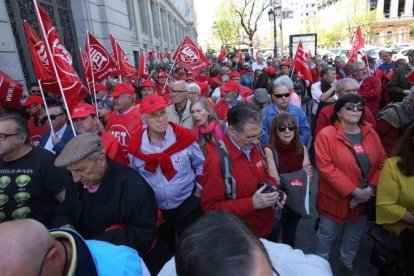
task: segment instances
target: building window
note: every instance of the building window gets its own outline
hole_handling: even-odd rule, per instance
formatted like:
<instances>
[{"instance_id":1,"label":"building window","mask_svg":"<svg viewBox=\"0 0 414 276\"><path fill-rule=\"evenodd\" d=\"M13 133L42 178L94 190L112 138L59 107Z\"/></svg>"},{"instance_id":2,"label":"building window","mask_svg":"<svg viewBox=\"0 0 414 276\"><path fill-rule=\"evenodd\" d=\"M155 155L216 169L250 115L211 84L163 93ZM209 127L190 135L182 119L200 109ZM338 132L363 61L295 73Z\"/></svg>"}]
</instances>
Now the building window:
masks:
<instances>
[{"instance_id":1,"label":"building window","mask_svg":"<svg viewBox=\"0 0 414 276\"><path fill-rule=\"evenodd\" d=\"M169 26L170 40L170 44L174 44L175 39L174 34L174 28L172 18L171 16L168 16Z\"/></svg>"},{"instance_id":2,"label":"building window","mask_svg":"<svg viewBox=\"0 0 414 276\"><path fill-rule=\"evenodd\" d=\"M140 12L141 29L144 34L148 35L149 31L149 19L148 21L149 16L147 15L149 15L147 7L146 2L145 0L139 0Z\"/></svg>"},{"instance_id":3,"label":"building window","mask_svg":"<svg viewBox=\"0 0 414 276\"><path fill-rule=\"evenodd\" d=\"M162 37L164 41L168 41L168 30L167 26L166 13L164 9L162 8L160 8L161 19L162 25L161 32L162 30Z\"/></svg>"},{"instance_id":4,"label":"building window","mask_svg":"<svg viewBox=\"0 0 414 276\"><path fill-rule=\"evenodd\" d=\"M152 19L154 31L154 36L157 38L161 37L160 36L160 31L158 10L156 5L154 1L151 1L151 7Z\"/></svg>"}]
</instances>

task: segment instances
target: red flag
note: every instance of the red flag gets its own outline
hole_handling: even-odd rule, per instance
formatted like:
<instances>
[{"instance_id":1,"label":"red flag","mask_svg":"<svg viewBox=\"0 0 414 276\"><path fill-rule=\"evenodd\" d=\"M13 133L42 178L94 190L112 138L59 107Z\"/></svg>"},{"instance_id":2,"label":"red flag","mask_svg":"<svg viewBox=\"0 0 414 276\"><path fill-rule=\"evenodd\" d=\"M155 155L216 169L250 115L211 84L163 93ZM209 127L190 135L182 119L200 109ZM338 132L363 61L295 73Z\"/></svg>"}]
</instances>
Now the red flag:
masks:
<instances>
[{"instance_id":1,"label":"red flag","mask_svg":"<svg viewBox=\"0 0 414 276\"><path fill-rule=\"evenodd\" d=\"M129 62L128 58L123 51L112 35L110 35L112 50L113 50L114 58L117 64L118 68L120 72L123 77L132 77L136 75L137 71L135 67Z\"/></svg>"},{"instance_id":2,"label":"red flag","mask_svg":"<svg viewBox=\"0 0 414 276\"><path fill-rule=\"evenodd\" d=\"M312 77L307 61L304 50L303 49L302 42L300 41L293 61L293 65L295 70L300 78L304 80L307 80L312 83L313 82Z\"/></svg>"},{"instance_id":3,"label":"red flag","mask_svg":"<svg viewBox=\"0 0 414 276\"><path fill-rule=\"evenodd\" d=\"M178 47L173 56L173 58L176 62L180 64L189 70L193 72L193 74L197 75L199 71L205 68L209 65L209 61L202 51L198 48L190 38L186 35Z\"/></svg>"},{"instance_id":4,"label":"red flag","mask_svg":"<svg viewBox=\"0 0 414 276\"><path fill-rule=\"evenodd\" d=\"M143 51L144 50L141 50L139 62L139 69L138 67L139 77L145 78L143 77L146 75L148 75L148 69L146 63L145 55Z\"/></svg>"},{"instance_id":5,"label":"red flag","mask_svg":"<svg viewBox=\"0 0 414 276\"><path fill-rule=\"evenodd\" d=\"M85 80L88 86L89 86L93 83L90 82L92 81L91 78L90 65L88 61L87 54L81 51L80 47L79 50L79 54L82 67L83 72L85 77Z\"/></svg>"},{"instance_id":6,"label":"red flag","mask_svg":"<svg viewBox=\"0 0 414 276\"><path fill-rule=\"evenodd\" d=\"M56 30L51 20L40 4L38 4L40 19L39 23L43 25L45 31L46 37L45 43L48 43L54 63L57 71L52 74L55 80L57 75L60 79L63 91L69 110L70 112L74 106L82 100L86 93L86 91L78 75L72 67L72 58L70 54L63 45ZM58 85L54 84L42 83L44 89L57 95L60 96L62 95Z\"/></svg>"},{"instance_id":7,"label":"red flag","mask_svg":"<svg viewBox=\"0 0 414 276\"><path fill-rule=\"evenodd\" d=\"M221 62L224 58L226 55L227 54L225 49L223 45L221 47L220 53L217 59L218 62Z\"/></svg>"},{"instance_id":8,"label":"red flag","mask_svg":"<svg viewBox=\"0 0 414 276\"><path fill-rule=\"evenodd\" d=\"M0 70L0 106L7 107L12 107L16 108L20 107L20 100L22 96L23 92L23 85L17 81L13 79L8 75Z\"/></svg>"},{"instance_id":9,"label":"red flag","mask_svg":"<svg viewBox=\"0 0 414 276\"><path fill-rule=\"evenodd\" d=\"M91 62L92 66L92 70L94 75L94 82L100 82L107 78L111 76L119 73L115 62L106 50L98 40L92 35L88 33L89 37L89 41L90 47L88 44L88 39L86 40L85 47L86 58L88 63ZM90 48L90 58L88 54Z\"/></svg>"},{"instance_id":10,"label":"red flag","mask_svg":"<svg viewBox=\"0 0 414 276\"><path fill-rule=\"evenodd\" d=\"M364 42L362 34L360 28L360 26L357 26L353 43L351 48L347 55L350 60L355 61L357 60L358 51L364 47Z\"/></svg>"}]
</instances>

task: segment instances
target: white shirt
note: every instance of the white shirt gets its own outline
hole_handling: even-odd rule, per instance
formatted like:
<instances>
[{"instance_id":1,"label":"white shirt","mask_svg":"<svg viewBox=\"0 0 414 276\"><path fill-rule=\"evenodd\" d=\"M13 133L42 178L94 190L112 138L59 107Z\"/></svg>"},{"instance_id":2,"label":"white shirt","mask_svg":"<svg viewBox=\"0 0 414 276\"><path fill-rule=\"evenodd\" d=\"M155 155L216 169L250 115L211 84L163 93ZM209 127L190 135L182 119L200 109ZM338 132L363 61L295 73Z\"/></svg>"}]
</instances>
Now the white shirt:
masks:
<instances>
[{"instance_id":1,"label":"white shirt","mask_svg":"<svg viewBox=\"0 0 414 276\"><path fill-rule=\"evenodd\" d=\"M52 150L54 146L52 142L52 132L51 132L47 141L44 147L44 149L45 149L53 153L54 154L56 154L55 151ZM65 124L59 131L55 132L55 135L61 140L64 133L67 127L67 124Z\"/></svg>"},{"instance_id":2,"label":"white shirt","mask_svg":"<svg viewBox=\"0 0 414 276\"><path fill-rule=\"evenodd\" d=\"M312 103L312 114L315 115L316 115L317 109L320 102L320 98L322 94L321 87L321 83L320 81L315 83L311 86Z\"/></svg>"},{"instance_id":3,"label":"white shirt","mask_svg":"<svg viewBox=\"0 0 414 276\"><path fill-rule=\"evenodd\" d=\"M266 67L268 66L264 63L261 63L261 64L256 61L256 63L255 61L252 65L252 69L253 71L258 70L256 69L262 70Z\"/></svg>"}]
</instances>

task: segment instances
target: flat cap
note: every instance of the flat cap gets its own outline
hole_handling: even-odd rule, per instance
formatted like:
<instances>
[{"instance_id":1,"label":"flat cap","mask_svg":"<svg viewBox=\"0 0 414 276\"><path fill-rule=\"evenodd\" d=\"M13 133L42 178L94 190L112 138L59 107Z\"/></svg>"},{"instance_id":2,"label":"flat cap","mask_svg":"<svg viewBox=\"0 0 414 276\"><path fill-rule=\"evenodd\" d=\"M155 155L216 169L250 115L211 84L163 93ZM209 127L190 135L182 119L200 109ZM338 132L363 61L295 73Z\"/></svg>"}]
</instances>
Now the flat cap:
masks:
<instances>
[{"instance_id":1,"label":"flat cap","mask_svg":"<svg viewBox=\"0 0 414 276\"><path fill-rule=\"evenodd\" d=\"M104 149L102 141L98 134L90 133L90 132L86 132L78 135L70 140L56 159L54 163L55 167L65 167L80 161L88 156L93 153L100 151Z\"/></svg>"}]
</instances>

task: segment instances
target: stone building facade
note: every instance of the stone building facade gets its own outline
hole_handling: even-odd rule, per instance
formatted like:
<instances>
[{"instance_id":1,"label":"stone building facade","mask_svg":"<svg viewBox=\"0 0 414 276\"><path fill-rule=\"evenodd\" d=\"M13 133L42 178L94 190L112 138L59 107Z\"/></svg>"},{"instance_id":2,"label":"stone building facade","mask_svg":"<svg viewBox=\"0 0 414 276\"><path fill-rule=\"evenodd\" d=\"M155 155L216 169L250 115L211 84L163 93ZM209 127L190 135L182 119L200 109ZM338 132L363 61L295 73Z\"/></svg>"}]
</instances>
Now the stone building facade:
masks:
<instances>
[{"instance_id":1,"label":"stone building facade","mask_svg":"<svg viewBox=\"0 0 414 276\"><path fill-rule=\"evenodd\" d=\"M114 36L133 64L138 65L139 50L155 51L168 49L169 54L173 52L185 34L189 35L195 42L197 38L196 23L196 16L194 8L194 0L39 0L52 19L67 49L72 54L74 67L79 71L79 47L83 49L87 30L103 43L110 52L110 44L109 35ZM21 82L32 83L36 81L28 50L23 27L23 19L27 20L33 27L38 32L38 25L32 0L0 0L0 61L0 69Z\"/></svg>"}]
</instances>

